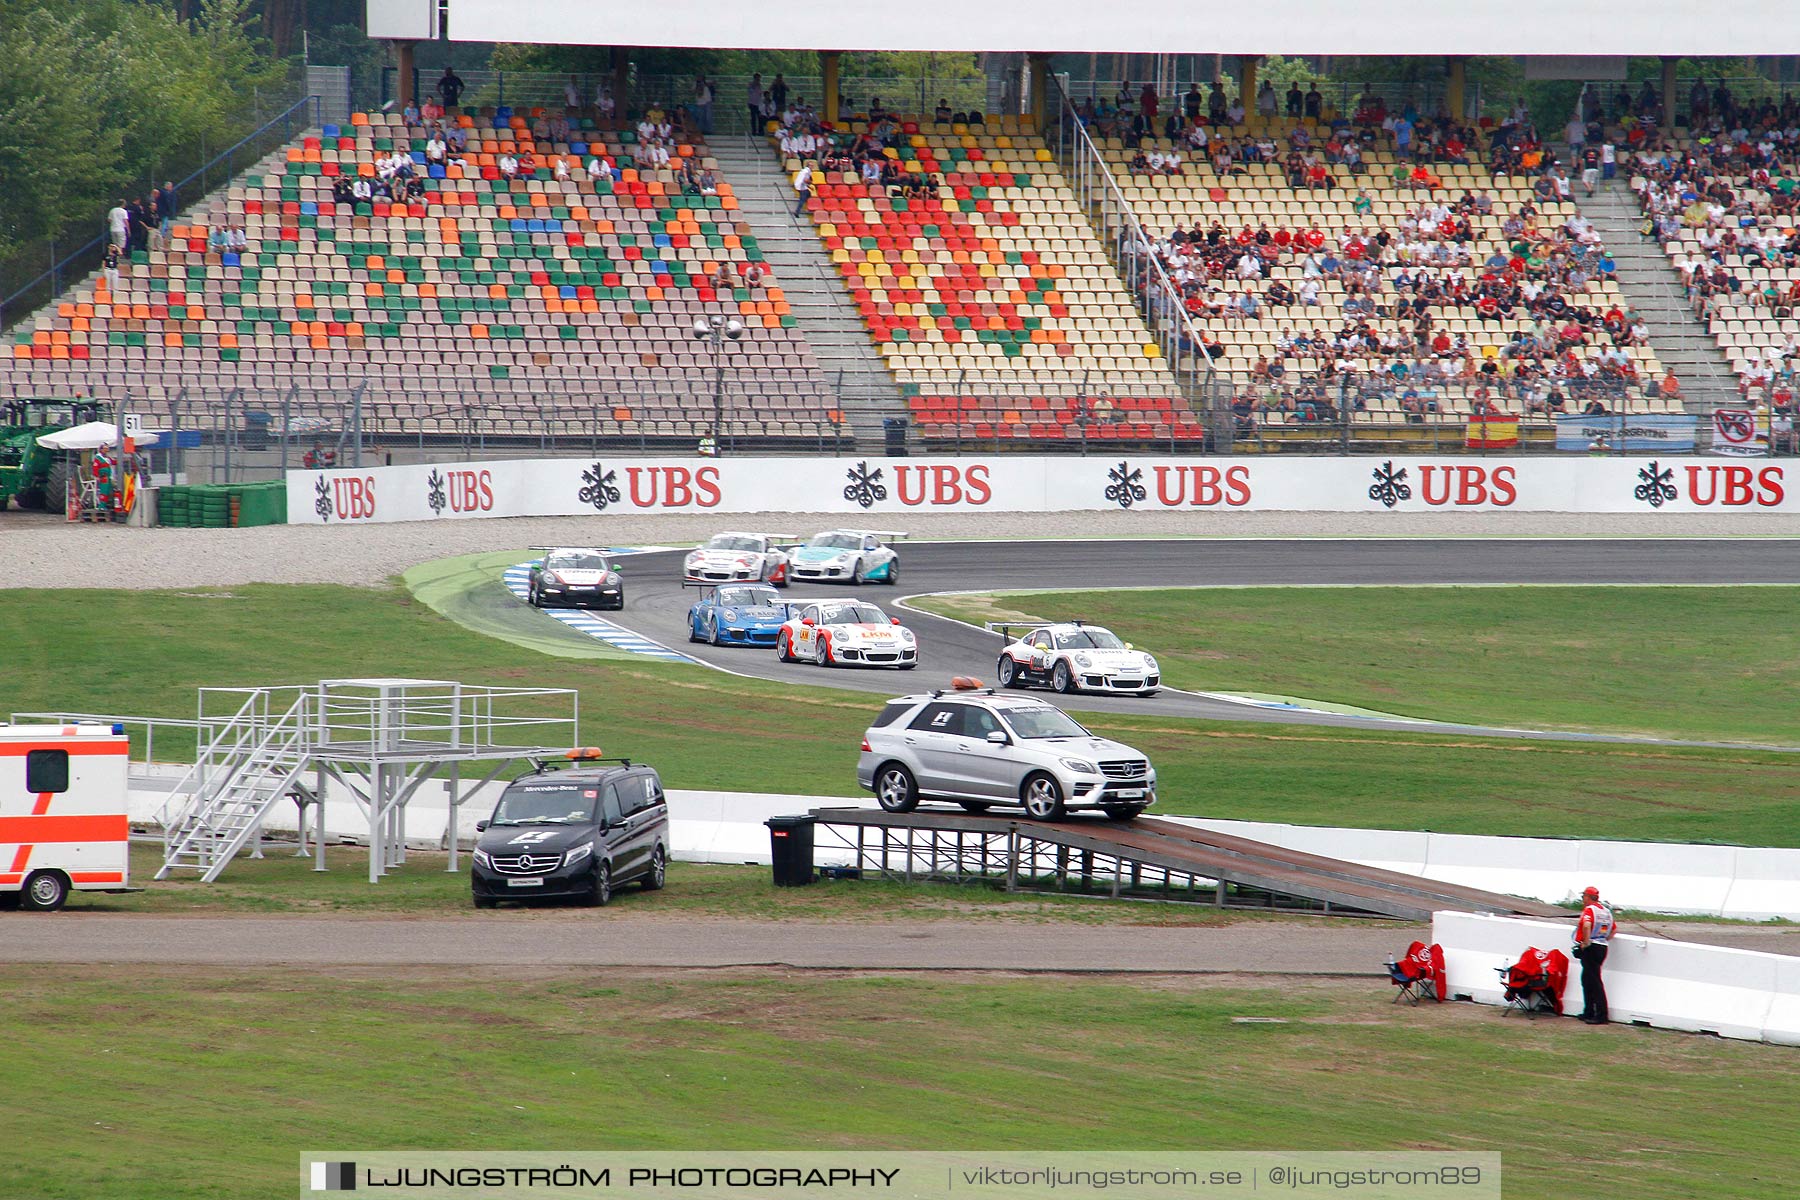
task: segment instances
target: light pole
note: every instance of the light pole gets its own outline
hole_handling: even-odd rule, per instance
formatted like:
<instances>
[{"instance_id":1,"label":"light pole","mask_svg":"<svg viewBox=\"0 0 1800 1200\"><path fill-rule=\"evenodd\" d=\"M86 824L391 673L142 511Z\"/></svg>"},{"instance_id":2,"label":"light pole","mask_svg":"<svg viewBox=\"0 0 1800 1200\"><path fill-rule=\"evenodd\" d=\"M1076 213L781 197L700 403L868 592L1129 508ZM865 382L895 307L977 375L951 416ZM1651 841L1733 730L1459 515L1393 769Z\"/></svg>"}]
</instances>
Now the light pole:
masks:
<instances>
[{"instance_id":1,"label":"light pole","mask_svg":"<svg viewBox=\"0 0 1800 1200\"><path fill-rule=\"evenodd\" d=\"M720 315L697 317L691 330L695 339L710 341L715 373L713 421L710 439L715 457L719 452L723 412L723 374L724 368L723 343L725 339L736 341L743 336L746 327L737 318Z\"/></svg>"}]
</instances>

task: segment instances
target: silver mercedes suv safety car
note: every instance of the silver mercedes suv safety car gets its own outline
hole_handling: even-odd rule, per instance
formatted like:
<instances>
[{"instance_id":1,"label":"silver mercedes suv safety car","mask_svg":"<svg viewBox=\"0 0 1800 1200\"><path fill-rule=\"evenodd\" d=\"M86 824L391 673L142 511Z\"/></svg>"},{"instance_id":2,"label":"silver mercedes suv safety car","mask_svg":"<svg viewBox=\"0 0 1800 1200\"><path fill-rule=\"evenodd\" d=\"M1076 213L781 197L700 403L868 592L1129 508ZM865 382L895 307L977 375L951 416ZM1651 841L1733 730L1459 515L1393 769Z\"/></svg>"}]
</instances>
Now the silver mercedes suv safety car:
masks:
<instances>
[{"instance_id":1,"label":"silver mercedes suv safety car","mask_svg":"<svg viewBox=\"0 0 1800 1200\"><path fill-rule=\"evenodd\" d=\"M881 807L890 812L910 812L923 799L952 801L977 814L995 806L1022 807L1034 819L1055 820L1072 810L1098 810L1114 820L1131 820L1155 802L1156 774L1146 755L1130 747L1096 736L1060 710L1038 699L998 694L985 688L900 697L889 702L863 737L857 771L859 786L874 792Z\"/></svg>"}]
</instances>

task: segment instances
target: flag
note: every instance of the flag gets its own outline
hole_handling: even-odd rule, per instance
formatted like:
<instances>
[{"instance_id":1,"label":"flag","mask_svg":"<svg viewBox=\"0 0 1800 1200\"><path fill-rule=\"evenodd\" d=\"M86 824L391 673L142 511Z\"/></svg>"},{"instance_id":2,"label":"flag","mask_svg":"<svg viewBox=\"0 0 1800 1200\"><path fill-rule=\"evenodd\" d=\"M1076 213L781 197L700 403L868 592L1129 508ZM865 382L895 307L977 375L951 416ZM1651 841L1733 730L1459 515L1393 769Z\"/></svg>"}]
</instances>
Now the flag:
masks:
<instances>
[{"instance_id":1,"label":"flag","mask_svg":"<svg viewBox=\"0 0 1800 1200\"><path fill-rule=\"evenodd\" d=\"M1516 447L1519 442L1519 420L1515 415L1487 416L1476 415L1470 417L1467 428L1465 445L1469 448L1490 449Z\"/></svg>"},{"instance_id":2,"label":"flag","mask_svg":"<svg viewBox=\"0 0 1800 1200\"><path fill-rule=\"evenodd\" d=\"M1757 411L1720 408L1713 412L1713 435L1712 454L1738 456L1759 456L1767 453L1768 439L1766 422L1760 422Z\"/></svg>"}]
</instances>

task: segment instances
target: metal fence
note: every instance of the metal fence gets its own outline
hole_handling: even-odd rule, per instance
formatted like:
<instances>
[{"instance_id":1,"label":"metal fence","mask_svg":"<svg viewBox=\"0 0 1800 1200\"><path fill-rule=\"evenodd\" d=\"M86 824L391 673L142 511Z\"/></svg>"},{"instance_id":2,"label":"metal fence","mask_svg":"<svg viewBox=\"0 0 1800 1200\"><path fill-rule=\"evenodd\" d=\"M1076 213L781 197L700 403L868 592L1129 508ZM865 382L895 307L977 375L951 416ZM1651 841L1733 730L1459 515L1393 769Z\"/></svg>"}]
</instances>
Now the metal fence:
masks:
<instances>
[{"instance_id":1,"label":"metal fence","mask_svg":"<svg viewBox=\"0 0 1800 1200\"><path fill-rule=\"evenodd\" d=\"M211 390L189 387L162 394L126 388L92 397L120 417L136 415L145 430L164 432L148 452L150 471L159 478L185 476L189 482L233 482L281 476L287 470L315 466L355 467L476 457L560 456L613 452L691 454L707 438L723 453L849 454L855 446L846 418L828 390L805 394L775 390L775 384L693 379L598 378L582 395L505 395L476 391L412 391L361 381L330 388L272 387Z\"/></svg>"}]
</instances>

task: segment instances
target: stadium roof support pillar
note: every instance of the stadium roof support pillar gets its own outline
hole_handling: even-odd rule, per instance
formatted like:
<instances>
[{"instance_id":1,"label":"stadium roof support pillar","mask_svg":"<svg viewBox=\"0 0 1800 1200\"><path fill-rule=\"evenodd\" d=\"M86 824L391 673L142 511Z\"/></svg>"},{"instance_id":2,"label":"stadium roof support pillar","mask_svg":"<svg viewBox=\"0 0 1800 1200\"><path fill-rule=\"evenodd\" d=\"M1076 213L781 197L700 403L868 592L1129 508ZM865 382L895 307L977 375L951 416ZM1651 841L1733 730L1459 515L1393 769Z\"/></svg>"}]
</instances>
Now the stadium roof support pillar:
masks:
<instances>
[{"instance_id":1,"label":"stadium roof support pillar","mask_svg":"<svg viewBox=\"0 0 1800 1200\"><path fill-rule=\"evenodd\" d=\"M1465 119L1466 65L1466 58L1459 54L1446 57L1445 107L1452 121L1460 122Z\"/></svg>"},{"instance_id":2,"label":"stadium roof support pillar","mask_svg":"<svg viewBox=\"0 0 1800 1200\"><path fill-rule=\"evenodd\" d=\"M415 85L416 66L414 50L415 44L412 40L398 40L393 43L396 53L398 81L398 100L402 109L416 102Z\"/></svg>"},{"instance_id":3,"label":"stadium roof support pillar","mask_svg":"<svg viewBox=\"0 0 1800 1200\"><path fill-rule=\"evenodd\" d=\"M1677 107L1676 98L1676 73L1679 60L1672 56L1664 56L1661 60L1662 69L1661 88L1661 101L1663 116L1660 126L1666 136L1672 136L1675 127Z\"/></svg>"},{"instance_id":4,"label":"stadium roof support pillar","mask_svg":"<svg viewBox=\"0 0 1800 1200\"><path fill-rule=\"evenodd\" d=\"M823 93L823 113L825 122L835 125L839 120L840 74L839 76L840 51L819 51Z\"/></svg>"},{"instance_id":5,"label":"stadium roof support pillar","mask_svg":"<svg viewBox=\"0 0 1800 1200\"><path fill-rule=\"evenodd\" d=\"M1260 55L1245 55L1240 57L1239 70L1239 101L1247 113L1255 113L1256 94L1258 82L1258 69L1261 59Z\"/></svg>"},{"instance_id":6,"label":"stadium roof support pillar","mask_svg":"<svg viewBox=\"0 0 1800 1200\"><path fill-rule=\"evenodd\" d=\"M1029 57L1030 114L1035 129L1041 132L1046 124L1048 113L1049 71L1049 57L1043 54L1033 52Z\"/></svg>"},{"instance_id":7,"label":"stadium roof support pillar","mask_svg":"<svg viewBox=\"0 0 1800 1200\"><path fill-rule=\"evenodd\" d=\"M625 47L615 46L610 48L611 63L613 76L611 91L616 113L622 118L628 113L630 78L630 57Z\"/></svg>"}]
</instances>

